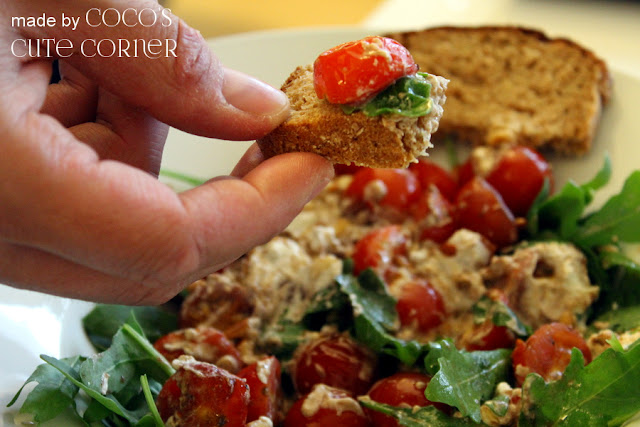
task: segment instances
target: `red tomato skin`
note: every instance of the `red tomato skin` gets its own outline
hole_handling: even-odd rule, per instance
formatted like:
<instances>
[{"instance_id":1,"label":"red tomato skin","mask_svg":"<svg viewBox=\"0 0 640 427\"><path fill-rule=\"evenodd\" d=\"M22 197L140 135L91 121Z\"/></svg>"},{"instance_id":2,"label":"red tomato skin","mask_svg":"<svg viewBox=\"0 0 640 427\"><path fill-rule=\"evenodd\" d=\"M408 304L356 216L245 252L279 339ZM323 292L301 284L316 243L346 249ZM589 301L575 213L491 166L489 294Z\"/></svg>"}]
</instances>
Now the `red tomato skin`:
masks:
<instances>
[{"instance_id":1,"label":"red tomato skin","mask_svg":"<svg viewBox=\"0 0 640 427\"><path fill-rule=\"evenodd\" d=\"M583 353L586 365L591 362L591 353L584 339L577 331L562 323L551 323L539 327L525 342L518 339L512 355L512 362L518 383L523 384L527 372L534 372L539 374L547 381L556 380L560 378L570 361L572 348L577 348Z\"/></svg>"},{"instance_id":2,"label":"red tomato skin","mask_svg":"<svg viewBox=\"0 0 640 427\"><path fill-rule=\"evenodd\" d=\"M553 178L551 166L538 152L530 148L522 146L516 146L504 152L490 173L486 176L486 180L500 193L505 203L516 216L526 216L530 207L543 186L545 178L549 180L550 185L553 186Z\"/></svg>"},{"instance_id":3,"label":"red tomato skin","mask_svg":"<svg viewBox=\"0 0 640 427\"><path fill-rule=\"evenodd\" d=\"M379 228L372 231L366 235L356 243L352 257L354 264L354 273L359 274L367 268L373 268L379 274L384 277L391 269L391 262L394 257L406 253L408 239L399 225L391 225Z\"/></svg>"},{"instance_id":4,"label":"red tomato skin","mask_svg":"<svg viewBox=\"0 0 640 427\"><path fill-rule=\"evenodd\" d=\"M486 351L504 348L512 348L516 339L514 334L506 326L498 326L492 323L488 324L476 329L476 336L474 340L465 347L469 351Z\"/></svg>"},{"instance_id":5,"label":"red tomato skin","mask_svg":"<svg viewBox=\"0 0 640 427\"><path fill-rule=\"evenodd\" d=\"M475 176L473 165L470 159L468 159L463 163L458 165L454 170L454 175L456 179L459 189L463 186Z\"/></svg>"},{"instance_id":6,"label":"red tomato skin","mask_svg":"<svg viewBox=\"0 0 640 427\"><path fill-rule=\"evenodd\" d=\"M187 362L170 377L163 387L159 394L156 402L160 415L165 422L172 416L183 424L192 427L203 427L223 425L227 427L245 427L247 418L250 393L246 381L211 364L204 362L200 362L193 360ZM176 390L180 393L176 399Z\"/></svg>"},{"instance_id":7,"label":"red tomato skin","mask_svg":"<svg viewBox=\"0 0 640 427\"><path fill-rule=\"evenodd\" d=\"M457 226L480 233L500 249L516 242L518 236L516 224L513 215L496 190L481 177L475 176L462 187L457 195L455 205Z\"/></svg>"},{"instance_id":8,"label":"red tomato skin","mask_svg":"<svg viewBox=\"0 0 640 427\"><path fill-rule=\"evenodd\" d=\"M442 195L438 187L431 185L421 193L420 197L410 206L410 212L418 224L420 229L420 240L431 240L437 243L444 243L457 229L454 216L454 207L452 203Z\"/></svg>"},{"instance_id":9,"label":"red tomato skin","mask_svg":"<svg viewBox=\"0 0 640 427\"><path fill-rule=\"evenodd\" d=\"M475 326L470 332L470 337L465 347L469 351L486 351L504 348L513 348L516 340L515 334L508 328L504 326L496 326L491 319L486 319L484 323ZM499 301L508 306L508 298L502 290L495 288L488 290L488 296L495 301Z\"/></svg>"},{"instance_id":10,"label":"red tomato skin","mask_svg":"<svg viewBox=\"0 0 640 427\"><path fill-rule=\"evenodd\" d=\"M398 285L402 287L399 291L396 307L400 321L403 326L410 326L414 325L419 331L426 332L441 324L445 317L445 309L442 297L432 286L425 281L420 281L416 280Z\"/></svg>"},{"instance_id":11,"label":"red tomato skin","mask_svg":"<svg viewBox=\"0 0 640 427\"><path fill-rule=\"evenodd\" d=\"M355 104L362 103L387 87L400 77L417 73L418 67L407 49L395 40L377 36L372 36L356 41L344 43L320 54L314 63L314 89L319 98L335 104Z\"/></svg>"},{"instance_id":12,"label":"red tomato skin","mask_svg":"<svg viewBox=\"0 0 640 427\"><path fill-rule=\"evenodd\" d=\"M242 359L239 351L223 332L211 327L199 327L197 328L188 328L175 331L168 334L158 339L154 344L154 348L164 356L170 362L182 355L187 355L192 356L200 361L207 362L217 365L235 374L239 369L243 367ZM224 361L220 360L225 357Z\"/></svg>"},{"instance_id":13,"label":"red tomato skin","mask_svg":"<svg viewBox=\"0 0 640 427\"><path fill-rule=\"evenodd\" d=\"M424 159L420 159L417 163L410 163L409 170L416 175L422 189L426 191L433 185L435 185L443 196L449 201L454 201L458 190L458 183L452 174L432 161Z\"/></svg>"},{"instance_id":14,"label":"red tomato skin","mask_svg":"<svg viewBox=\"0 0 640 427\"><path fill-rule=\"evenodd\" d=\"M357 201L365 203L370 207L377 205L394 208L398 211L404 211L416 199L419 194L419 184L415 175L405 169L385 169L363 168L354 174L351 182L345 191L345 195L352 198ZM383 190L387 192L378 200L369 200L366 193L367 186L374 181L379 181Z\"/></svg>"},{"instance_id":15,"label":"red tomato skin","mask_svg":"<svg viewBox=\"0 0 640 427\"><path fill-rule=\"evenodd\" d=\"M395 374L380 380L374 384L368 393L369 397L374 401L387 404L394 406L429 406L433 405L443 412L450 413L451 409L448 405L432 402L425 397L425 390L431 380L430 376L424 374L412 372L405 372ZM370 409L364 409L372 423L373 427L399 427L398 422L392 417Z\"/></svg>"},{"instance_id":16,"label":"red tomato skin","mask_svg":"<svg viewBox=\"0 0 640 427\"><path fill-rule=\"evenodd\" d=\"M280 420L278 419L281 399L282 401L281 374L281 365L277 358L273 356L268 356L259 361L247 366L237 374L246 381L250 391L250 400L248 410L247 423L258 419L262 416L268 417L277 425Z\"/></svg>"},{"instance_id":17,"label":"red tomato skin","mask_svg":"<svg viewBox=\"0 0 640 427\"><path fill-rule=\"evenodd\" d=\"M326 407L319 407L318 410L309 416L305 416L303 412L303 406L309 395L309 393L296 401L288 412L283 424L284 427L325 427L329 426L336 427L369 427L372 425L362 410L357 412L350 410L337 411L336 408L329 405ZM347 392L334 388L331 391L332 397L340 399L353 399ZM354 399L353 406L358 405Z\"/></svg>"},{"instance_id":18,"label":"red tomato skin","mask_svg":"<svg viewBox=\"0 0 640 427\"><path fill-rule=\"evenodd\" d=\"M347 335L343 334L332 334L310 342L303 346L295 355L292 375L295 386L299 394L309 393L316 384L323 384L341 389L353 395L364 394L373 383L377 360L374 354L360 345Z\"/></svg>"},{"instance_id":19,"label":"red tomato skin","mask_svg":"<svg viewBox=\"0 0 640 427\"><path fill-rule=\"evenodd\" d=\"M335 165L334 163L334 172L336 176L345 175L353 175L360 170L365 168L365 167L352 164L347 164L349 165L336 163Z\"/></svg>"}]
</instances>

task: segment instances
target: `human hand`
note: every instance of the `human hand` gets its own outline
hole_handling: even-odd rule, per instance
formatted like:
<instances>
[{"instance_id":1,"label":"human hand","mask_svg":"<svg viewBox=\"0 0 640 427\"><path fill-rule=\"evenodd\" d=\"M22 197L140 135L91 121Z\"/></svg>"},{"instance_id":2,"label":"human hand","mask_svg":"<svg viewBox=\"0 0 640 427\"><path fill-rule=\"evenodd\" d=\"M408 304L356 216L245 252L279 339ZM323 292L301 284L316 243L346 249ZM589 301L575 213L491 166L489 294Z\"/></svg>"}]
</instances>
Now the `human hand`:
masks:
<instances>
[{"instance_id":1,"label":"human hand","mask_svg":"<svg viewBox=\"0 0 640 427\"><path fill-rule=\"evenodd\" d=\"M75 1L7 0L0 5L0 174L0 283L70 297L111 303L154 304L166 301L191 282L222 267L282 230L312 196L324 187L334 172L329 162L313 154L295 153L263 160L256 146L249 150L229 177L217 177L203 186L178 194L157 180L163 146L169 125L203 136L243 140L259 138L286 119L289 107L282 93L221 65L199 34L171 14L165 21L171 25L91 27L85 18L89 7L163 11L154 0L106 0L90 4ZM175 40L175 56L127 58L93 56L77 49L87 39ZM75 53L60 60L62 82L50 86L51 58L28 58L15 39L68 39ZM76 29L53 27L11 27L12 17L47 16L61 17L61 13L80 18Z\"/></svg>"}]
</instances>

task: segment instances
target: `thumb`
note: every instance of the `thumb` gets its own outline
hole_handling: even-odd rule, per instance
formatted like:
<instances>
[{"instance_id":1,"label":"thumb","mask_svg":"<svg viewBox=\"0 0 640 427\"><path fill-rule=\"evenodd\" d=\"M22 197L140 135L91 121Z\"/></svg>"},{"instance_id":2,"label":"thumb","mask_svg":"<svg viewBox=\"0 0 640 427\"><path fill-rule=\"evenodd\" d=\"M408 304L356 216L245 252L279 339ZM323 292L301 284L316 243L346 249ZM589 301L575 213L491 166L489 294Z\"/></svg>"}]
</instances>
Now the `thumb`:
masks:
<instances>
[{"instance_id":1,"label":"thumb","mask_svg":"<svg viewBox=\"0 0 640 427\"><path fill-rule=\"evenodd\" d=\"M245 74L224 67L213 53L199 32L191 27L153 0L106 0L94 2L35 0L28 2L17 0L7 0L10 16L35 17L44 15L57 19L53 26L11 28L21 37L42 40L48 38L67 41L73 48L64 50L61 58L128 103L143 109L158 119L182 130L199 135L228 139L247 140L258 138L269 132L288 116L288 100L282 92Z\"/></svg>"}]
</instances>

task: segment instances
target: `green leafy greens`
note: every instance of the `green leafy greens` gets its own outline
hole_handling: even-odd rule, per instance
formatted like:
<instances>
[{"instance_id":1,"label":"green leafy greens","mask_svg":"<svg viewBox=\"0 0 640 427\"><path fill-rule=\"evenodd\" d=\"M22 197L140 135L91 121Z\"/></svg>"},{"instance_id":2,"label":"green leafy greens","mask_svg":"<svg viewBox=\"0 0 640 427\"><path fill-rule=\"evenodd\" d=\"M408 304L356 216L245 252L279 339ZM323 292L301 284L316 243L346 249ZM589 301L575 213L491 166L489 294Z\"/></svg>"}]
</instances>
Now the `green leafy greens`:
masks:
<instances>
[{"instance_id":1,"label":"green leafy greens","mask_svg":"<svg viewBox=\"0 0 640 427\"><path fill-rule=\"evenodd\" d=\"M573 350L570 363L561 379L547 383L537 374L529 374L523 386L523 408L519 421L520 427L541 425L558 426L578 426L593 427L619 425L635 415L640 407L640 343L636 342L628 351L624 352L614 346L603 353L585 367L582 353L578 349Z\"/></svg>"},{"instance_id":2,"label":"green leafy greens","mask_svg":"<svg viewBox=\"0 0 640 427\"><path fill-rule=\"evenodd\" d=\"M622 307L640 306L640 266L624 254L620 242L640 242L640 171L632 172L625 182L620 192L610 198L599 210L589 213L587 209L592 201L594 193L606 185L611 177L611 164L606 156L603 166L588 183L580 185L570 181L556 194L549 196L548 184L541 192L528 215L528 228L529 238L533 240L547 240L552 239L570 242L577 246L587 257L589 271L592 281L600 287L600 296L591 309L590 318L593 319L615 309Z\"/></svg>"},{"instance_id":3,"label":"green leafy greens","mask_svg":"<svg viewBox=\"0 0 640 427\"><path fill-rule=\"evenodd\" d=\"M19 411L23 414L31 414L34 422L41 423L55 418L70 406L80 420L88 424L95 422L102 422L108 425L121 425L123 421L133 426L161 426L154 401L163 384L175 371L162 355L156 351L144 334L143 330L132 311L124 324L114 334L109 348L91 357L78 357L59 360L53 357L42 355L41 358L47 363L37 367L25 383L35 382L39 383L29 394ZM76 399L81 389L89 400L87 408L82 415L77 411ZM23 385L8 406L15 404L23 389Z\"/></svg>"},{"instance_id":4,"label":"green leafy greens","mask_svg":"<svg viewBox=\"0 0 640 427\"><path fill-rule=\"evenodd\" d=\"M357 106L347 105L343 106L343 111L348 114L358 111L362 111L366 116L377 116L383 114L397 114L410 117L417 117L425 115L431 111L432 105L432 100L430 96L431 86L427 78L429 74L419 72L413 75L402 77L389 86L363 105Z\"/></svg>"}]
</instances>

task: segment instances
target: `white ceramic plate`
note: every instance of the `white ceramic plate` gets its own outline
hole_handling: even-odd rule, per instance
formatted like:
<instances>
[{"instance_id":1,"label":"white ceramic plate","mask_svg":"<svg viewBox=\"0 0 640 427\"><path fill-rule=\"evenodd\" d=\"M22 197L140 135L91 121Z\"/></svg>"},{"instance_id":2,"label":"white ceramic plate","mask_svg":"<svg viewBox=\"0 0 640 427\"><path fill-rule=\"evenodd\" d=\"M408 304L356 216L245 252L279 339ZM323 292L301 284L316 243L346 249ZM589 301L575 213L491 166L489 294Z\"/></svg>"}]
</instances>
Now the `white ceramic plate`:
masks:
<instances>
[{"instance_id":1,"label":"white ceramic plate","mask_svg":"<svg viewBox=\"0 0 640 427\"><path fill-rule=\"evenodd\" d=\"M91 354L92 350L81 329L80 319L90 308L91 304L28 292L15 290L0 284L0 426L13 426L13 416L19 405L8 409L4 407L40 361L39 354L46 354L56 357L64 357L76 354ZM226 65L251 74L278 87L296 66L312 62L318 53L339 43L359 38L369 32L363 29L333 29L297 30L251 33L216 39L211 42L213 49ZM618 191L625 177L635 168L640 151L636 141L640 136L640 121L636 118L640 103L640 79L614 70L616 64L612 64L615 85L611 104L605 111L594 148L590 154L580 159L552 158L559 187L568 177L584 183L599 169L605 152L610 154L613 166L613 176L607 192ZM250 143L209 140L172 130L167 143L164 168L206 178L228 173ZM71 426L66 420L46 423L51 426ZM434 157L441 157L443 153L436 151ZM595 203L603 201L602 195Z\"/></svg>"}]
</instances>

